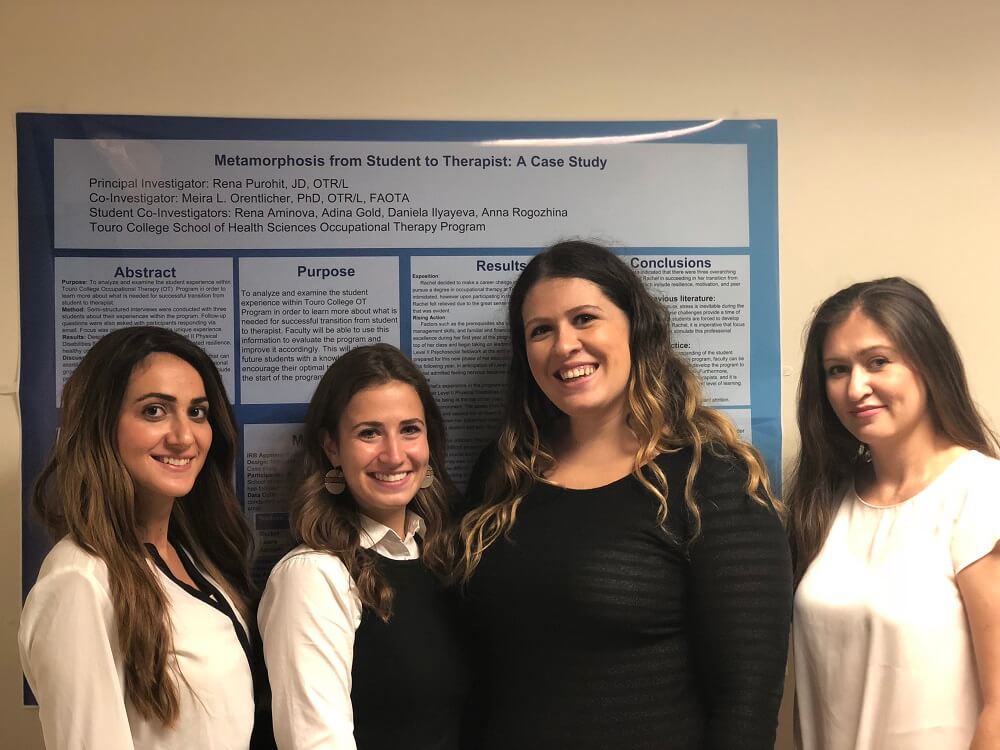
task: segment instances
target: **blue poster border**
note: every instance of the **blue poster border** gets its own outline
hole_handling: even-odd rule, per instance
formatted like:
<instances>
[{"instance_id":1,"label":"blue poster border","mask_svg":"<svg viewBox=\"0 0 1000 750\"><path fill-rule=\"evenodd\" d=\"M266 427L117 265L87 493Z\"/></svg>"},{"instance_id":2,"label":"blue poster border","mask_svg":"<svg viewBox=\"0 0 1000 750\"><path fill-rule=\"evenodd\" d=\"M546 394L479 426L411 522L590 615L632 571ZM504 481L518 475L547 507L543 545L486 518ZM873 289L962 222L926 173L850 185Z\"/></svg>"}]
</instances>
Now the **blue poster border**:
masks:
<instances>
[{"instance_id":1,"label":"blue poster border","mask_svg":"<svg viewBox=\"0 0 1000 750\"><path fill-rule=\"evenodd\" d=\"M240 258L272 256L276 251L241 249L194 251L112 251L55 247L54 218L54 140L59 139L280 140L291 141L441 141L470 142L506 138L566 138L620 136L697 127L706 121L459 121L248 119L129 115L79 115L20 113L16 117L17 151L21 334L22 494L22 590L26 594L50 545L27 511L31 485L48 454L59 421L51 394L55 363L54 258L99 255L107 257L232 257L237 283ZM776 486L779 482L781 465L778 225L777 124L774 120L732 120L707 129L670 138L670 143L746 144L749 206L749 244L746 248L624 247L615 250L631 254L661 253L670 255L733 254L750 256L750 383L753 441L764 455ZM540 248L480 247L470 251L429 247L400 248L365 248L365 256L390 255L400 257L400 310L409 310L409 258L422 255L530 255ZM234 358L237 420L242 424L301 420L305 409L303 404L240 405L239 401L239 339L236 335ZM338 257L356 254L356 250L282 249L280 255ZM407 352L410 348L410 323L401 316L400 341ZM239 326L239 305L234 303L234 325ZM242 498L242 471L236 473Z\"/></svg>"}]
</instances>

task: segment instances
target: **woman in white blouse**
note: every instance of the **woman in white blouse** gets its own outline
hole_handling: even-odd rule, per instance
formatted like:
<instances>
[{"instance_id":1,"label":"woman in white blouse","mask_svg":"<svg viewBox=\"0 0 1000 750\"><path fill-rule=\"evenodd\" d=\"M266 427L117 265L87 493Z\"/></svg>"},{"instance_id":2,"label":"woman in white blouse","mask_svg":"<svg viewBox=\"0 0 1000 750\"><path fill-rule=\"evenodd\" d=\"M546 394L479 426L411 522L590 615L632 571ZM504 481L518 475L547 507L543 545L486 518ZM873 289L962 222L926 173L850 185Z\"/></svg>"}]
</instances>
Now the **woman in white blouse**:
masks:
<instances>
[{"instance_id":1,"label":"woman in white blouse","mask_svg":"<svg viewBox=\"0 0 1000 750\"><path fill-rule=\"evenodd\" d=\"M831 296L818 308L808 331L800 384L798 410L801 450L787 497L798 581L794 620L798 745L806 750L975 750L1000 747L1000 461L996 461L998 441L973 404L957 348L928 296L900 277L855 284Z\"/></svg>"},{"instance_id":2,"label":"woman in white blouse","mask_svg":"<svg viewBox=\"0 0 1000 750\"><path fill-rule=\"evenodd\" d=\"M19 632L21 663L37 701L47 749L100 748L104 750L246 750L250 743L254 712L250 641L246 624L247 568L251 539L232 486L236 434L232 414L218 371L206 353L179 334L161 328L137 327L113 331L94 344L64 386L59 432L51 456L33 488L32 507L56 541L24 605Z\"/></svg>"},{"instance_id":3,"label":"woman in white blouse","mask_svg":"<svg viewBox=\"0 0 1000 750\"><path fill-rule=\"evenodd\" d=\"M438 579L448 568L447 516L455 491L445 471L444 423L423 375L398 349L382 343L353 350L334 362L322 379L308 407L304 436L304 477L291 502L291 527L302 544L281 560L270 574L258 615L271 686L275 737L280 748L451 750L457 749L466 678L456 631L454 601Z\"/></svg>"}]
</instances>

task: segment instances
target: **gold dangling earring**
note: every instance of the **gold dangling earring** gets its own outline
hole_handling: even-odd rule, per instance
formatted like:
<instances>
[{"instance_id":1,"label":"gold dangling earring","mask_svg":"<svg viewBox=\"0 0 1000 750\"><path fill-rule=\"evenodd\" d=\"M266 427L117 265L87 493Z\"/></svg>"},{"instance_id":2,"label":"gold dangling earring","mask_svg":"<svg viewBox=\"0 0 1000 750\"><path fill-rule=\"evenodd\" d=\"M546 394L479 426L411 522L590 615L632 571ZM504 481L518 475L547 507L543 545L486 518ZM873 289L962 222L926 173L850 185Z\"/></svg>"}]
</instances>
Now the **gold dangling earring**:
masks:
<instances>
[{"instance_id":1,"label":"gold dangling earring","mask_svg":"<svg viewBox=\"0 0 1000 750\"><path fill-rule=\"evenodd\" d=\"M331 495L339 495L343 493L346 487L346 483L344 477L344 473L340 467L333 467L324 475L324 487Z\"/></svg>"},{"instance_id":2,"label":"gold dangling earring","mask_svg":"<svg viewBox=\"0 0 1000 750\"><path fill-rule=\"evenodd\" d=\"M420 485L420 489L426 489L431 487L434 481L435 475L432 467L428 464L425 475Z\"/></svg>"}]
</instances>

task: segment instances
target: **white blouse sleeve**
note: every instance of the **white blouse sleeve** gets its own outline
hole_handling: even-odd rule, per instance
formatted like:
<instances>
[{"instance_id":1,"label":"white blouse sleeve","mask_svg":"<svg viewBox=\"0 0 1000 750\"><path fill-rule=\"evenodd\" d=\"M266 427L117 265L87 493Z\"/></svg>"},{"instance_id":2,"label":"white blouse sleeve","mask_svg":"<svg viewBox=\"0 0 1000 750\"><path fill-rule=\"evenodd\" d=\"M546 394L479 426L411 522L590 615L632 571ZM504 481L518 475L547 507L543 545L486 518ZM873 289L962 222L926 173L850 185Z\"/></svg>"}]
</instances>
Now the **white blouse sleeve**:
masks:
<instances>
[{"instance_id":1,"label":"white blouse sleeve","mask_svg":"<svg viewBox=\"0 0 1000 750\"><path fill-rule=\"evenodd\" d=\"M269 577L259 609L258 617L272 692L272 711L275 737L279 750L356 750L351 699L354 635L361 619L362 606L347 569L337 556L317 552L308 552L286 558L277 565Z\"/></svg>"},{"instance_id":2,"label":"white blouse sleeve","mask_svg":"<svg viewBox=\"0 0 1000 750\"><path fill-rule=\"evenodd\" d=\"M1000 539L1000 462L984 459L976 480L968 489L957 516L951 542L951 553L954 571L956 575L965 568L993 551Z\"/></svg>"},{"instance_id":3,"label":"white blouse sleeve","mask_svg":"<svg viewBox=\"0 0 1000 750\"><path fill-rule=\"evenodd\" d=\"M133 750L133 742L125 706L121 671L115 657L113 607L106 589L88 571L67 569L45 577L31 591L23 608L18 637L21 662L30 685L39 703L39 716L47 750L63 750L82 748L100 748L104 750Z\"/></svg>"}]
</instances>

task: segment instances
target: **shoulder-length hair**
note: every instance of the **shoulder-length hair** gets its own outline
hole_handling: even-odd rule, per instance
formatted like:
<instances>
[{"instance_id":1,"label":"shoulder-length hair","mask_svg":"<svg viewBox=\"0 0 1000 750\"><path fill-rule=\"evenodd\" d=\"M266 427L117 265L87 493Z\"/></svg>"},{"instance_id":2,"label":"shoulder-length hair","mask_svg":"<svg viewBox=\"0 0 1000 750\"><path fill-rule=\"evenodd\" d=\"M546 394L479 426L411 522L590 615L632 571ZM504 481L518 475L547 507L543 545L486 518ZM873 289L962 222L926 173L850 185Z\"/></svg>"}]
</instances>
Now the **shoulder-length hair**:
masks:
<instances>
[{"instance_id":1,"label":"shoulder-length hair","mask_svg":"<svg viewBox=\"0 0 1000 750\"><path fill-rule=\"evenodd\" d=\"M660 453L690 447L694 455L685 482L684 498L692 523L691 541L700 534L700 513L694 493L694 483L706 445L720 452L727 450L745 464L748 471L747 492L761 503L772 503L765 466L757 450L740 439L733 424L714 410L703 405L701 384L687 361L673 349L668 310L652 296L635 272L609 248L579 240L558 243L535 256L524 269L509 294L508 321L512 352L507 381L507 391L498 446L499 459L486 478L484 503L464 517L461 526L462 555L457 564L459 577L468 581L486 548L513 528L519 504L537 481L556 465L552 446L567 429L567 417L549 400L533 378L528 363L522 312L526 297L535 284L551 278L580 278L595 284L629 318L631 370L626 388L628 424L640 443L632 469L637 480L660 501L659 522L666 525L668 480L653 459Z\"/></svg>"},{"instance_id":2,"label":"shoulder-length hair","mask_svg":"<svg viewBox=\"0 0 1000 750\"><path fill-rule=\"evenodd\" d=\"M829 331L857 310L884 330L901 356L923 382L927 396L927 407L936 432L958 445L996 457L998 446L997 435L987 426L970 395L964 366L954 341L930 298L917 286L902 278L892 277L857 283L835 293L819 305L808 327L798 390L797 416L801 449L790 473L786 498L789 514L789 527L797 581L816 557L829 531L844 493L853 480L855 464L863 445L841 423L827 399L823 351Z\"/></svg>"},{"instance_id":3,"label":"shoulder-length hair","mask_svg":"<svg viewBox=\"0 0 1000 750\"><path fill-rule=\"evenodd\" d=\"M205 386L212 437L211 449L190 493L173 505L169 531L231 596L245 615L249 592L248 565L253 541L234 491L233 480L236 434L232 410L216 366L201 348L171 330L147 326L121 329L105 335L87 353L63 387L59 431L50 457L33 486L31 507L55 540L67 536L107 565L117 636L124 660L125 694L142 717L170 724L179 716L178 680L184 677L174 672L170 618L167 597L150 562L138 524L134 482L120 459L117 430L123 400L132 374L152 353L167 353L184 360L198 372Z\"/></svg>"},{"instance_id":4,"label":"shoulder-length hair","mask_svg":"<svg viewBox=\"0 0 1000 750\"><path fill-rule=\"evenodd\" d=\"M393 590L375 566L377 556L361 547L360 511L348 485L342 494L333 495L324 488L324 475L333 468L323 448L325 434L338 439L340 418L358 391L392 382L406 383L415 390L423 406L430 457L428 462L435 476L430 487L418 490L410 505L423 519L425 526L421 556L427 566L442 577L447 573L450 559L447 529L451 506L458 495L446 471L445 430L444 421L425 378L418 368L395 347L382 343L353 349L337 359L324 374L308 406L303 439L303 477L290 502L291 526L294 535L309 547L339 556L356 585L361 602L386 622L392 615Z\"/></svg>"}]
</instances>

